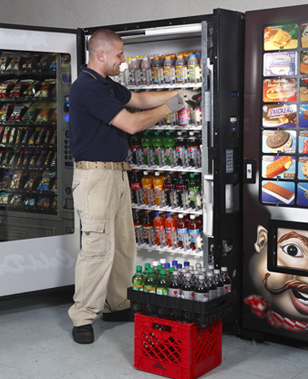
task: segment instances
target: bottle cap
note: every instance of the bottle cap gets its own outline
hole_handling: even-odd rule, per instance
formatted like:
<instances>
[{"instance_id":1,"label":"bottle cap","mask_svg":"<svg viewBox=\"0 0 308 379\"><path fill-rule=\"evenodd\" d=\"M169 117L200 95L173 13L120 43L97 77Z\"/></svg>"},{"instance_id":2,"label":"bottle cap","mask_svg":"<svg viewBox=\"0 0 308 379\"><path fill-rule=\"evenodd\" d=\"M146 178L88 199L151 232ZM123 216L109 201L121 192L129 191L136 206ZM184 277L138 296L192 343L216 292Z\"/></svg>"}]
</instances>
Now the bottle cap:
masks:
<instances>
[{"instance_id":1,"label":"bottle cap","mask_svg":"<svg viewBox=\"0 0 308 379\"><path fill-rule=\"evenodd\" d=\"M178 261L174 260L172 262L172 266L179 264L178 263Z\"/></svg>"},{"instance_id":2,"label":"bottle cap","mask_svg":"<svg viewBox=\"0 0 308 379\"><path fill-rule=\"evenodd\" d=\"M160 273L162 276L166 275L166 273L167 273L165 269L162 269Z\"/></svg>"},{"instance_id":3,"label":"bottle cap","mask_svg":"<svg viewBox=\"0 0 308 379\"><path fill-rule=\"evenodd\" d=\"M154 272L154 268L150 267L152 268L149 268L148 272L150 273L148 274L153 274Z\"/></svg>"},{"instance_id":4,"label":"bottle cap","mask_svg":"<svg viewBox=\"0 0 308 379\"><path fill-rule=\"evenodd\" d=\"M142 266L136 266L136 271L142 271Z\"/></svg>"}]
</instances>

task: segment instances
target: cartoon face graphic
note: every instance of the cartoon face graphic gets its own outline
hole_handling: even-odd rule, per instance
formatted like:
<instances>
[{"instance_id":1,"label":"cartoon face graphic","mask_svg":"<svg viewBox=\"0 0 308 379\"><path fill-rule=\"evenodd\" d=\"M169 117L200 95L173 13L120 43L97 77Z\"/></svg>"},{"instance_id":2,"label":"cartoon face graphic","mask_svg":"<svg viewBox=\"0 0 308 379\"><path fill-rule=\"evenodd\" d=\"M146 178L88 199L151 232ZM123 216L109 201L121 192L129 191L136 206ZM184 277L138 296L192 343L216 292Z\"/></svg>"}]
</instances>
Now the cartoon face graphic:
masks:
<instances>
[{"instance_id":1,"label":"cartoon face graphic","mask_svg":"<svg viewBox=\"0 0 308 379\"><path fill-rule=\"evenodd\" d=\"M258 292L267 302L272 307L273 311L283 316L299 321L308 322L308 277L304 276L299 276L267 271L267 245L268 235L267 231L264 227L259 225L257 231L257 240L254 245L255 252L249 263L249 272L255 287ZM277 234L277 266L308 270L308 231L300 230L285 229L281 228Z\"/></svg>"}]
</instances>

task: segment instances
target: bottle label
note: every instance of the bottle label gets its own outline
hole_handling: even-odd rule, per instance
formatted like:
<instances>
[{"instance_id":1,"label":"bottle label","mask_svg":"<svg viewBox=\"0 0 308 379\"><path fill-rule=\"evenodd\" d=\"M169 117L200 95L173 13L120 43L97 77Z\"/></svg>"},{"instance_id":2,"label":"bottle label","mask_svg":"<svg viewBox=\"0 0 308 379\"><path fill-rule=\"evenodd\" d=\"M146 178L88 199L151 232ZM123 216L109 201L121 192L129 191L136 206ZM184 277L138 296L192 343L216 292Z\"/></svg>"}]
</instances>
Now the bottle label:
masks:
<instances>
[{"instance_id":1,"label":"bottle label","mask_svg":"<svg viewBox=\"0 0 308 379\"><path fill-rule=\"evenodd\" d=\"M181 125L188 125L190 122L190 115L189 108L185 108L179 111L178 112L178 124Z\"/></svg>"},{"instance_id":2,"label":"bottle label","mask_svg":"<svg viewBox=\"0 0 308 379\"><path fill-rule=\"evenodd\" d=\"M173 297L179 298L180 296L180 289L173 288L169 288L168 295L168 296Z\"/></svg>"},{"instance_id":3,"label":"bottle label","mask_svg":"<svg viewBox=\"0 0 308 379\"><path fill-rule=\"evenodd\" d=\"M181 297L182 299L193 300L194 298L194 292L192 291L188 291L182 290L181 293Z\"/></svg>"},{"instance_id":4,"label":"bottle label","mask_svg":"<svg viewBox=\"0 0 308 379\"><path fill-rule=\"evenodd\" d=\"M168 288L157 288L156 293L156 294L166 296L168 296Z\"/></svg>"},{"instance_id":5,"label":"bottle label","mask_svg":"<svg viewBox=\"0 0 308 379\"><path fill-rule=\"evenodd\" d=\"M199 239L200 234L200 230L198 229L189 229L189 233L190 241L194 243L198 243L197 242Z\"/></svg>"},{"instance_id":6,"label":"bottle label","mask_svg":"<svg viewBox=\"0 0 308 379\"><path fill-rule=\"evenodd\" d=\"M224 292L225 294L229 292L231 292L231 284L224 284Z\"/></svg>"},{"instance_id":7,"label":"bottle label","mask_svg":"<svg viewBox=\"0 0 308 379\"><path fill-rule=\"evenodd\" d=\"M156 288L152 286L146 286L145 284L144 288L144 292L149 293L154 293L155 295L156 291Z\"/></svg>"},{"instance_id":8,"label":"bottle label","mask_svg":"<svg viewBox=\"0 0 308 379\"><path fill-rule=\"evenodd\" d=\"M170 83L170 75L171 67L169 66L164 66L163 73L164 71L164 82L166 83Z\"/></svg>"},{"instance_id":9,"label":"bottle label","mask_svg":"<svg viewBox=\"0 0 308 379\"><path fill-rule=\"evenodd\" d=\"M189 146L188 149L189 154L193 154L194 151L198 151L199 149L199 147L197 146Z\"/></svg>"},{"instance_id":10,"label":"bottle label","mask_svg":"<svg viewBox=\"0 0 308 379\"><path fill-rule=\"evenodd\" d=\"M186 240L187 232L187 228L178 228L177 231L178 241L184 242Z\"/></svg>"},{"instance_id":11,"label":"bottle label","mask_svg":"<svg viewBox=\"0 0 308 379\"><path fill-rule=\"evenodd\" d=\"M143 289L144 291L143 285L133 284L132 287L133 290L143 292Z\"/></svg>"},{"instance_id":12,"label":"bottle label","mask_svg":"<svg viewBox=\"0 0 308 379\"><path fill-rule=\"evenodd\" d=\"M208 300L208 293L201 293L195 292L194 295L194 300L200 302L207 302Z\"/></svg>"},{"instance_id":13,"label":"bottle label","mask_svg":"<svg viewBox=\"0 0 308 379\"><path fill-rule=\"evenodd\" d=\"M136 183L131 183L131 189L135 191L139 189L141 189L141 183L139 182L134 182Z\"/></svg>"},{"instance_id":14,"label":"bottle label","mask_svg":"<svg viewBox=\"0 0 308 379\"><path fill-rule=\"evenodd\" d=\"M215 290L209 290L209 300L211 300L217 297L217 291Z\"/></svg>"},{"instance_id":15,"label":"bottle label","mask_svg":"<svg viewBox=\"0 0 308 379\"><path fill-rule=\"evenodd\" d=\"M154 84L158 84L158 74L159 72L158 67L152 67L152 79Z\"/></svg>"}]
</instances>

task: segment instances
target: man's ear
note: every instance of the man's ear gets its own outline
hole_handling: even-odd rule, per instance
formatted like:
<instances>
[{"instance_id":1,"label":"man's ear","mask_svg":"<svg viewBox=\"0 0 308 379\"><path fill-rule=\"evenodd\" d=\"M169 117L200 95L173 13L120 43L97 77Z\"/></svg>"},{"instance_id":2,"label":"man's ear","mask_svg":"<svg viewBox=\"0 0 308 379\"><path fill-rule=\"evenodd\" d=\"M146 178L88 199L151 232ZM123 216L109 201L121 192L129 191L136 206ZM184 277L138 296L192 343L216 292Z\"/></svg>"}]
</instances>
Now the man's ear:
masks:
<instances>
[{"instance_id":1,"label":"man's ear","mask_svg":"<svg viewBox=\"0 0 308 379\"><path fill-rule=\"evenodd\" d=\"M254 245L255 251L258 253L260 253L267 242L268 238L268 234L267 229L266 230L263 226L259 225L257 231L257 240Z\"/></svg>"},{"instance_id":2,"label":"man's ear","mask_svg":"<svg viewBox=\"0 0 308 379\"><path fill-rule=\"evenodd\" d=\"M99 50L97 53L97 59L101 62L105 62L105 52L103 50Z\"/></svg>"}]
</instances>

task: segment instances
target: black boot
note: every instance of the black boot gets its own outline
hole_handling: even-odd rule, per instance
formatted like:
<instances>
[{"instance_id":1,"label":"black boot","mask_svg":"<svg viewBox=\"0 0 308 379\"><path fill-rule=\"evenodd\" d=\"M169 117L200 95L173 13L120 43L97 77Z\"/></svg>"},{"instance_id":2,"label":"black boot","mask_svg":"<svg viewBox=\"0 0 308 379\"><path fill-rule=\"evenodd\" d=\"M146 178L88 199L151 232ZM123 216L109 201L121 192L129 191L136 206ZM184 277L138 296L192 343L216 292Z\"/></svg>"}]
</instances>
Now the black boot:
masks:
<instances>
[{"instance_id":1,"label":"black boot","mask_svg":"<svg viewBox=\"0 0 308 379\"><path fill-rule=\"evenodd\" d=\"M93 328L91 324L86 324L88 325L83 325L78 327L74 327L72 331L73 338L76 343L83 344L89 344L94 342L94 333Z\"/></svg>"}]
</instances>

